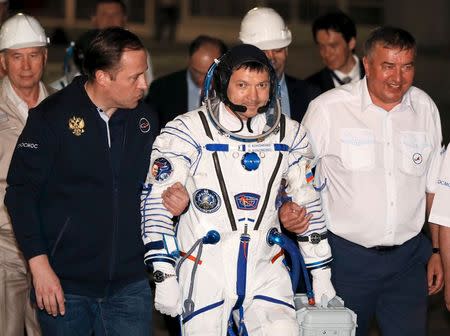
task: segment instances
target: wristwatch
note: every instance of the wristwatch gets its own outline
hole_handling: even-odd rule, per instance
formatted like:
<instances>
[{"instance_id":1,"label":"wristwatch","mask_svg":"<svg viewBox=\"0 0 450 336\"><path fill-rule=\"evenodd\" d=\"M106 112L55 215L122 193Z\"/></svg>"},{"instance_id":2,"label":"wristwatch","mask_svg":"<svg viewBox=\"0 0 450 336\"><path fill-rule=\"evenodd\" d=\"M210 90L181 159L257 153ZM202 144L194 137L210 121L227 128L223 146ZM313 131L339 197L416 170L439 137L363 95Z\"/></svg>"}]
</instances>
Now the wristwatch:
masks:
<instances>
[{"instance_id":1,"label":"wristwatch","mask_svg":"<svg viewBox=\"0 0 450 336\"><path fill-rule=\"evenodd\" d=\"M174 277L177 275L175 274L170 274L164 273L161 271L158 270L153 273L153 276L155 283L160 283L167 279L167 278Z\"/></svg>"},{"instance_id":2,"label":"wristwatch","mask_svg":"<svg viewBox=\"0 0 450 336\"><path fill-rule=\"evenodd\" d=\"M327 239L328 235L327 232L325 232L320 234L318 233L312 233L308 236L297 236L297 241L302 242L309 242L312 244L319 244L321 240Z\"/></svg>"}]
</instances>

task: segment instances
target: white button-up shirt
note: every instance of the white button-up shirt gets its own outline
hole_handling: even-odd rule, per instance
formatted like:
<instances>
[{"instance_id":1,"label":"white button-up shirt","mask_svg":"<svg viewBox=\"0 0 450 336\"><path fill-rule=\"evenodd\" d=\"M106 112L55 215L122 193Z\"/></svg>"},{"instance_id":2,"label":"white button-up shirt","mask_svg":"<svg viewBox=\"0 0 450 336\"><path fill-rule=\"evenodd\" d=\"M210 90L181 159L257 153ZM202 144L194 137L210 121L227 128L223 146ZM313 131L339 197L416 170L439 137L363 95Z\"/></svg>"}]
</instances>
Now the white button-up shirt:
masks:
<instances>
[{"instance_id":1,"label":"white button-up shirt","mask_svg":"<svg viewBox=\"0 0 450 336\"><path fill-rule=\"evenodd\" d=\"M341 237L366 247L401 244L419 233L425 220L426 192L434 192L440 163L441 136L441 127L438 109L430 97L420 89L412 87L406 92L401 102L389 112L373 104L367 88L366 78L357 82L331 90L320 96L311 103L303 121L310 134L310 138L318 163L316 173L316 183L326 183L322 196L330 230Z\"/></svg>"},{"instance_id":2,"label":"white button-up shirt","mask_svg":"<svg viewBox=\"0 0 450 336\"><path fill-rule=\"evenodd\" d=\"M449 208L450 201L450 150L447 150L441 167L441 171L437 183L436 193L434 199L433 204L430 215L429 222L435 223L444 226L450 227L450 206Z\"/></svg>"}]
</instances>

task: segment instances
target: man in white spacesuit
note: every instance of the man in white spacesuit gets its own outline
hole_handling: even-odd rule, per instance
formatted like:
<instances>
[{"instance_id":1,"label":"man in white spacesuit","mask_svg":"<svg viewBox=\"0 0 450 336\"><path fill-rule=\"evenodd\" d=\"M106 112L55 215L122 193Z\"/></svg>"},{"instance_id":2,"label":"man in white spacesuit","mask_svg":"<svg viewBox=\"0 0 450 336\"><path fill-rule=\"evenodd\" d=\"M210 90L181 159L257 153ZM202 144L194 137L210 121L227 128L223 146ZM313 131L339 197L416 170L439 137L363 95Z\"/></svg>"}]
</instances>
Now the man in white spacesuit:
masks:
<instances>
[{"instance_id":1,"label":"man in white spacesuit","mask_svg":"<svg viewBox=\"0 0 450 336\"><path fill-rule=\"evenodd\" d=\"M142 236L146 248L145 263L153 267L156 286L155 308L172 317L180 313L183 335L219 335L234 334L230 324L233 319L240 335L297 335L299 330L293 304L293 293L288 271L283 262L283 253L279 246L268 243L268 232L280 228L276 203L277 193L283 178L287 181L287 193L294 202L305 206L312 216L307 235L298 235L299 245L307 266L312 269L314 289L318 302L325 302L336 295L330 281L330 270L327 266L331 260L320 196L314 187L308 165L312 155L306 133L300 124L281 115L276 75L265 54L256 47L244 44L233 48L214 64L208 73L205 86L207 98L201 108L187 113L168 123L154 143L149 172L142 196ZM161 203L161 195L166 186L179 181L186 187L191 199L191 204L174 229L170 214ZM214 80L215 96L208 92L210 82Z\"/></svg>"}]
</instances>

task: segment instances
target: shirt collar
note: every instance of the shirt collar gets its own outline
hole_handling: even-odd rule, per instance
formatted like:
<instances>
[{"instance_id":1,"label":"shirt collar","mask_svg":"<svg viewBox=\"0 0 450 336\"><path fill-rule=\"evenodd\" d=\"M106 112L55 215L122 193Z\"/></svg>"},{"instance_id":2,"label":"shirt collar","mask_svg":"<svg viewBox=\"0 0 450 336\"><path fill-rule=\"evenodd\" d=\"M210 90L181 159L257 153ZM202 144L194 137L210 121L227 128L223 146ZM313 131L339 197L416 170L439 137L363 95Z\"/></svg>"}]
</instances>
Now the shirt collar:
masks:
<instances>
[{"instance_id":1,"label":"shirt collar","mask_svg":"<svg viewBox=\"0 0 450 336\"><path fill-rule=\"evenodd\" d=\"M334 71L337 77L342 80L342 79L346 77L350 77L352 82L353 82L360 79L360 62L359 58L355 55L352 55L355 62L354 66L348 74L346 74L338 70L336 70Z\"/></svg>"},{"instance_id":2,"label":"shirt collar","mask_svg":"<svg viewBox=\"0 0 450 336\"><path fill-rule=\"evenodd\" d=\"M363 79L358 82L360 86L361 102L362 111L366 111L371 105L376 106L379 108L381 108L373 103L368 90L367 82L367 78L366 75ZM411 91L412 87L410 87L404 95L403 94L402 101L398 105L393 108L395 109L399 109L403 110L407 108L409 108L414 111L412 107L411 100Z\"/></svg>"},{"instance_id":3,"label":"shirt collar","mask_svg":"<svg viewBox=\"0 0 450 336\"><path fill-rule=\"evenodd\" d=\"M28 115L28 111L29 109L27 103L21 98L17 94L12 86L11 82L6 75L3 79L7 96L12 102L14 106L16 106L24 118L27 119ZM39 89L38 104L48 96L47 90L44 84L40 80L39 85Z\"/></svg>"}]
</instances>

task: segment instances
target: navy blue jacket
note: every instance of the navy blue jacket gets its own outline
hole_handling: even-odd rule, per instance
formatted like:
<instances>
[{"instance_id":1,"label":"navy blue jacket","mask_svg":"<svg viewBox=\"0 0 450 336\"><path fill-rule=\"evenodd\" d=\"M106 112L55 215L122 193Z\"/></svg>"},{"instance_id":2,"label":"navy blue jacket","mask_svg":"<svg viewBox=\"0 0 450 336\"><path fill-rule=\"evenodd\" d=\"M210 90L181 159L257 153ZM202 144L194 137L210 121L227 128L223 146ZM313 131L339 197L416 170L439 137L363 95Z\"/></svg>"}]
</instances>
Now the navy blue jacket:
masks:
<instances>
[{"instance_id":1,"label":"navy blue jacket","mask_svg":"<svg viewBox=\"0 0 450 336\"><path fill-rule=\"evenodd\" d=\"M142 102L133 110L118 109L109 121L111 133L111 149L108 144L106 123L102 120L95 106L88 97L84 88L85 78L77 77L70 85L46 99L38 106L30 111L28 120L15 149L8 175L8 185L5 201L19 245L27 259L46 253L53 268L60 280L65 293L101 297L117 290L130 283L146 278L143 256L144 250L140 232L140 191L148 169L152 143L154 138L150 108Z\"/></svg>"}]
</instances>

